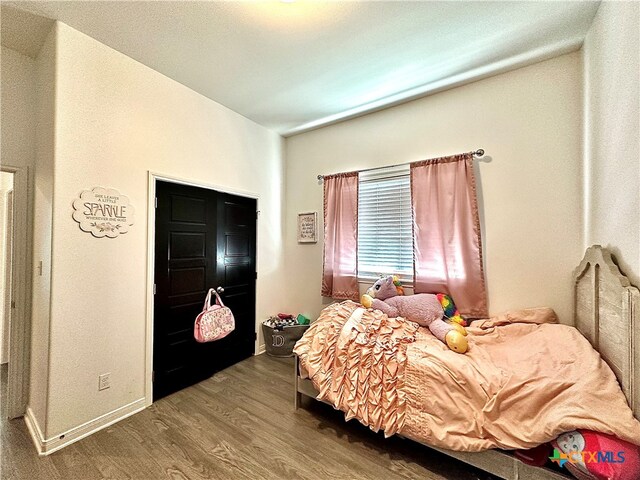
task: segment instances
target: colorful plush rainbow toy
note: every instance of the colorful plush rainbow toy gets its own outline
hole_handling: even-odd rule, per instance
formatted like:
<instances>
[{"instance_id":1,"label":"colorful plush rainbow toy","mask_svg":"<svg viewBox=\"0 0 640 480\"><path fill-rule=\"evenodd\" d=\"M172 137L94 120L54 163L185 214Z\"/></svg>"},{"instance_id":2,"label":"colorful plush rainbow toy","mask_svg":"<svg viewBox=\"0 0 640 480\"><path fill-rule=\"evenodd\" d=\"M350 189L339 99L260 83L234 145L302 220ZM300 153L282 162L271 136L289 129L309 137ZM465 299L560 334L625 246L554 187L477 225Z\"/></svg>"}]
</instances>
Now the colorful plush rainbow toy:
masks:
<instances>
[{"instance_id":1,"label":"colorful plush rainbow toy","mask_svg":"<svg viewBox=\"0 0 640 480\"><path fill-rule=\"evenodd\" d=\"M456 323L464 327L468 326L468 322L462 317L452 299L448 294L438 293L436 296L442 307L444 312L444 317L448 320ZM393 283L399 295L405 295L404 289L398 275L392 275Z\"/></svg>"},{"instance_id":2,"label":"colorful plush rainbow toy","mask_svg":"<svg viewBox=\"0 0 640 480\"><path fill-rule=\"evenodd\" d=\"M436 296L442 307L444 312L444 317L449 321L454 322L464 327L468 326L468 322L462 317L453 300L448 294L438 293ZM404 296L405 292L398 275L392 275L394 285L397 291L398 295Z\"/></svg>"},{"instance_id":3,"label":"colorful plush rainbow toy","mask_svg":"<svg viewBox=\"0 0 640 480\"><path fill-rule=\"evenodd\" d=\"M400 283L399 277L394 274L381 278L374 283L361 298L361 303L365 308L378 310L390 317L403 317L420 325L428 328L433 335L448 346L452 350L458 353L465 353L468 348L468 343L466 338L467 332L460 322L464 321L459 315L451 299L446 297L446 306L454 309L449 312L456 315L456 322L444 316L445 309L442 304L443 300L434 294L416 294L409 296L405 296L403 288Z\"/></svg>"},{"instance_id":4,"label":"colorful plush rainbow toy","mask_svg":"<svg viewBox=\"0 0 640 480\"><path fill-rule=\"evenodd\" d=\"M461 316L451 297L445 294L440 293L436 295L444 311L444 315L447 319L465 327L468 326L468 322Z\"/></svg>"}]
</instances>

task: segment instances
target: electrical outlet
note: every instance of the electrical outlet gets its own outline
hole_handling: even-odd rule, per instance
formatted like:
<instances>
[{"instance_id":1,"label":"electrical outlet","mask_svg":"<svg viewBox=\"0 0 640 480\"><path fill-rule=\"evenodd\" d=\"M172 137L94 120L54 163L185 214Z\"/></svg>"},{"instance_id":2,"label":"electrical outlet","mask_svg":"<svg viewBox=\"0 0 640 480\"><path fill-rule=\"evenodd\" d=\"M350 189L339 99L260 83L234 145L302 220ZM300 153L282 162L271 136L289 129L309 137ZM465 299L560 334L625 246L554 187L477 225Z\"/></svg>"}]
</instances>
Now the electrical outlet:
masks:
<instances>
[{"instance_id":1,"label":"electrical outlet","mask_svg":"<svg viewBox=\"0 0 640 480\"><path fill-rule=\"evenodd\" d=\"M110 388L110 373L107 373L99 375L98 380L98 389L99 391L104 390Z\"/></svg>"}]
</instances>

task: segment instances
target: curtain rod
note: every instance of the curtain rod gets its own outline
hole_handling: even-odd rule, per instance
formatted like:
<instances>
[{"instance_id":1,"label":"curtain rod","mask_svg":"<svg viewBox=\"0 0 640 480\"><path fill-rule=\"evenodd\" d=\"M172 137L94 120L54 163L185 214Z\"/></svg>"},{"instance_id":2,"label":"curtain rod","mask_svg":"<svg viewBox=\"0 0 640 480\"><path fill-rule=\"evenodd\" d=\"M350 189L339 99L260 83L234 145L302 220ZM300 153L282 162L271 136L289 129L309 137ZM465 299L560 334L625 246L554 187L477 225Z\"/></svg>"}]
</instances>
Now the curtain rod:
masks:
<instances>
[{"instance_id":1,"label":"curtain rod","mask_svg":"<svg viewBox=\"0 0 640 480\"><path fill-rule=\"evenodd\" d=\"M381 169L406 165L408 165L412 163L416 163L416 161L411 162L406 162L398 164L382 166L359 170L357 171L360 172L371 171ZM474 151L468 152L472 155L478 157L482 157L485 153L484 149L481 148ZM320 181L323 180L325 175L317 175L317 179Z\"/></svg>"}]
</instances>

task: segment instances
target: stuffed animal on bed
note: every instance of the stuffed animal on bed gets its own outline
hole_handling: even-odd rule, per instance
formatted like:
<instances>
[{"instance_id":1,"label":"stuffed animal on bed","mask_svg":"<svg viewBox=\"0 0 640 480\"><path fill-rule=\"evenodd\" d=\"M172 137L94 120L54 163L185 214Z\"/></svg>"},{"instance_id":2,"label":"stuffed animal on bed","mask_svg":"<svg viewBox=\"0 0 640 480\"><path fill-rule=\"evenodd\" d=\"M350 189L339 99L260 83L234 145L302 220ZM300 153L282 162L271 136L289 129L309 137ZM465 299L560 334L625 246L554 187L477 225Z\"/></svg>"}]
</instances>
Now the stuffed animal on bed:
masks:
<instances>
[{"instance_id":1,"label":"stuffed animal on bed","mask_svg":"<svg viewBox=\"0 0 640 480\"><path fill-rule=\"evenodd\" d=\"M452 350L459 353L466 353L468 346L465 336L466 332L462 326L457 323L447 323L442 319L444 312L440 302L436 295L428 294L416 294L409 296L404 296L404 292L399 284L398 278L394 276L388 276L380 279L362 296L361 302L364 307L376 309L381 311L390 317L396 317L400 316L417 323L428 328L434 336L444 343Z\"/></svg>"}]
</instances>

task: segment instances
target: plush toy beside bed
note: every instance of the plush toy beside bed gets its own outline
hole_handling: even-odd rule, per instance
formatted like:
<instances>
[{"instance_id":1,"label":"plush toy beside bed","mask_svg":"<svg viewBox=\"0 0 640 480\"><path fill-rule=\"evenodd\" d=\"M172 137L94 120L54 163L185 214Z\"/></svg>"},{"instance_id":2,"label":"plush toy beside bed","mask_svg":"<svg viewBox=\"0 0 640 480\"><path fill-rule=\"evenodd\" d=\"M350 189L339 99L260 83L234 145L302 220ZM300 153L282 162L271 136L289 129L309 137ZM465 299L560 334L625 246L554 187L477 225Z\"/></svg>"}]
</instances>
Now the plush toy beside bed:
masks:
<instances>
[{"instance_id":1,"label":"plush toy beside bed","mask_svg":"<svg viewBox=\"0 0 640 480\"><path fill-rule=\"evenodd\" d=\"M428 328L434 336L444 343L452 350L459 353L465 353L468 348L465 329L461 324L465 321L457 314L448 323L443 320L444 313L442 300L446 300L446 306L453 313L458 313L449 297L439 299L437 295L427 294L417 294L406 296L396 276L388 276L380 279L361 297L362 306L379 310L391 317L396 317L400 316L417 323Z\"/></svg>"},{"instance_id":2,"label":"plush toy beside bed","mask_svg":"<svg viewBox=\"0 0 640 480\"><path fill-rule=\"evenodd\" d=\"M579 480L640 480L640 450L637 446L607 434L584 430L578 430L564 433L552 442L554 453L550 460L567 469Z\"/></svg>"}]
</instances>

